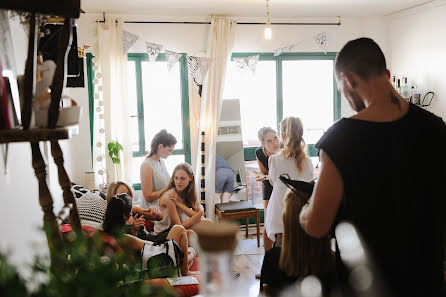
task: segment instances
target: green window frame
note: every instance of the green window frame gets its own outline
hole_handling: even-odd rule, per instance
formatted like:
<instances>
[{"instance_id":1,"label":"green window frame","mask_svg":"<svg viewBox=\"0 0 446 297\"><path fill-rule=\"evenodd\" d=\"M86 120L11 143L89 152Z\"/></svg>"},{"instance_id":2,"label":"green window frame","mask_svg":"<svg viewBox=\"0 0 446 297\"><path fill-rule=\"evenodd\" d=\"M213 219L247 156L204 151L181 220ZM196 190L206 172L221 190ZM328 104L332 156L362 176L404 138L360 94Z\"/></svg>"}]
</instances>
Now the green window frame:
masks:
<instances>
[{"instance_id":1,"label":"green window frame","mask_svg":"<svg viewBox=\"0 0 446 297\"><path fill-rule=\"evenodd\" d=\"M288 60L335 60L337 52L316 53L285 53L275 57L273 53L233 53L231 59L249 56L255 55L259 55L259 61L276 61L276 99L277 121L277 128L278 128L283 117L283 92L282 69L282 62ZM341 118L341 95L338 91L336 80L333 73L333 120L335 121ZM256 160L255 151L257 147L244 147L244 153L245 161L251 161ZM318 150L315 148L315 144L308 144L308 153L310 157L314 157L318 156Z\"/></svg>"},{"instance_id":2,"label":"green window frame","mask_svg":"<svg viewBox=\"0 0 446 297\"><path fill-rule=\"evenodd\" d=\"M185 155L185 162L191 163L190 127L189 120L189 107L188 72L186 54L183 53L179 61L180 67L180 78L181 98L182 112L181 110L182 121L183 143L183 149L176 149L171 153L174 155ZM149 60L147 53L129 53L127 56L129 61L134 61L135 63L136 78L135 82L136 86L138 121L138 131L139 151L133 151L133 157L142 157L149 153L145 150L146 144L144 129L144 113L143 90L141 63ZM91 142L91 151L93 154L93 129L94 123L93 116L94 98L93 100L94 87L92 83L94 76L93 63L92 61L93 55L87 53L87 72L88 80L89 102L90 120ZM159 54L155 62L165 62L166 58L165 54ZM141 190L141 184L136 182L133 186L135 190Z\"/></svg>"},{"instance_id":3,"label":"green window frame","mask_svg":"<svg viewBox=\"0 0 446 297\"><path fill-rule=\"evenodd\" d=\"M189 116L188 72L186 54L183 53L179 61L180 67L180 79L182 114L183 149L176 149L171 153L174 155L185 155L185 162L190 163L191 159L190 131ZM128 61L133 61L135 62L137 103L138 121L138 128L139 150L133 152L133 157L143 157L149 153L145 150L146 142L144 128L144 113L143 90L141 63L149 61L148 54L146 53L128 53ZM155 62L165 62L166 58L165 54L159 54ZM140 182L132 185L136 191L141 189Z\"/></svg>"}]
</instances>

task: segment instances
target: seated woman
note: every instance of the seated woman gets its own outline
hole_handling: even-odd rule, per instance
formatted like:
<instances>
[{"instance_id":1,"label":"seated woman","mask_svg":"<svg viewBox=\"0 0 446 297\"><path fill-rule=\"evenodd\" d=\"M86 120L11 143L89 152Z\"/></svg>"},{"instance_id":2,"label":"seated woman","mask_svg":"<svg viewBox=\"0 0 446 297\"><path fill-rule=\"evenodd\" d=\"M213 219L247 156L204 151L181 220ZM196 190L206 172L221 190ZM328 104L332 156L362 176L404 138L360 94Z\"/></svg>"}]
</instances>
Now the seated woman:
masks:
<instances>
[{"instance_id":1,"label":"seated woman","mask_svg":"<svg viewBox=\"0 0 446 297\"><path fill-rule=\"evenodd\" d=\"M309 275L315 275L321 279L323 284L324 290L330 288L334 269L334 253L331 252L329 238L327 237L319 239L313 238L306 234L299 223L299 215L302 208L307 202L311 195L313 185L309 183L287 179L280 178L291 190L287 192L285 199L285 210L283 214L283 224L284 228L282 242L282 247L274 247L266 251L262 266L260 281L260 289L262 292L264 284L267 286L269 295L274 295L281 289L295 282L298 278L305 277Z\"/></svg>"},{"instance_id":2,"label":"seated woman","mask_svg":"<svg viewBox=\"0 0 446 297\"><path fill-rule=\"evenodd\" d=\"M182 163L176 166L170 179L166 187L161 193L159 203L160 209L163 215L163 219L155 222L154 233L156 234L167 231L175 224L180 225L187 229L191 228L196 224L201 221L203 213L200 207L195 188L195 181L192 167L186 163ZM188 234L193 234L193 230L188 230Z\"/></svg>"},{"instance_id":3,"label":"seated woman","mask_svg":"<svg viewBox=\"0 0 446 297\"><path fill-rule=\"evenodd\" d=\"M154 242L156 245L165 242L165 239L169 232L166 232L158 234L153 234L152 229L147 230L145 227L149 224L154 223L151 221L162 220L163 215L158 208L151 206L147 210L135 205L132 205L132 215L126 223L126 228L127 232L141 239ZM128 195L132 200L133 196L133 192L131 187L126 183L121 181L117 181L110 184L107 191L107 201L117 194L124 193ZM193 263L194 258L196 254L195 250L192 247L188 247L188 254L190 254L189 261L189 268ZM146 222L145 220L149 221L151 222Z\"/></svg>"},{"instance_id":4,"label":"seated woman","mask_svg":"<svg viewBox=\"0 0 446 297\"><path fill-rule=\"evenodd\" d=\"M132 204L130 199L127 194L122 193L114 196L109 200L105 214L103 226L104 232L114 237L124 236L121 241L122 247L125 251L130 253L135 252L140 253L143 248L146 241L125 233L125 227L126 223L131 217ZM156 244L160 244L170 239L174 240L177 242L184 254L183 264L181 268L181 272L183 276L190 274L189 269L190 261L188 261L188 257L194 257L194 255L188 253L188 242L186 230L181 226L176 225L171 228L168 233L162 234L151 241ZM130 233L136 234L136 229L140 227L135 224Z\"/></svg>"},{"instance_id":5,"label":"seated woman","mask_svg":"<svg viewBox=\"0 0 446 297\"><path fill-rule=\"evenodd\" d=\"M132 200L133 196L133 191L131 187L126 183L122 181L116 181L110 183L107 190L106 196L107 202L114 196L117 194L124 193L128 195ZM136 205L132 205L132 213L138 214L148 220L161 220L162 216L161 212L155 207L151 207L144 209Z\"/></svg>"}]
</instances>

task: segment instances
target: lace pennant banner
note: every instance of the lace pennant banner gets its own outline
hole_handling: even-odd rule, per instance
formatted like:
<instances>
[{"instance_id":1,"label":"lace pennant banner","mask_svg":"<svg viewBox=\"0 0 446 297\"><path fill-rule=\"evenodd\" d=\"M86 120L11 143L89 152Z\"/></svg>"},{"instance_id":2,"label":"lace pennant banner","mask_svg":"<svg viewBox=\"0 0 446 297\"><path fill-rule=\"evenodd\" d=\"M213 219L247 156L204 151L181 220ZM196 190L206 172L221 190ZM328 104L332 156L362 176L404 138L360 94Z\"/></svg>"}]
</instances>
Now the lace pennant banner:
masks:
<instances>
[{"instance_id":1,"label":"lace pennant banner","mask_svg":"<svg viewBox=\"0 0 446 297\"><path fill-rule=\"evenodd\" d=\"M122 53L124 54L128 53L127 52L130 48L139 38L139 36L125 30L123 30L122 33Z\"/></svg>"},{"instance_id":2,"label":"lace pennant banner","mask_svg":"<svg viewBox=\"0 0 446 297\"><path fill-rule=\"evenodd\" d=\"M296 46L302 42L300 41L296 43L291 45L282 47L274 50L274 56L280 56L282 53L289 52L293 49L292 48Z\"/></svg>"},{"instance_id":3,"label":"lace pennant banner","mask_svg":"<svg viewBox=\"0 0 446 297\"><path fill-rule=\"evenodd\" d=\"M151 62L155 62L156 59L161 52L163 48L163 45L153 43L145 42L147 51L149 57L149 61Z\"/></svg>"},{"instance_id":4,"label":"lace pennant banner","mask_svg":"<svg viewBox=\"0 0 446 297\"><path fill-rule=\"evenodd\" d=\"M179 60L181 58L182 54L167 50L165 50L167 65L168 71L172 71L171 70Z\"/></svg>"},{"instance_id":5,"label":"lace pennant banner","mask_svg":"<svg viewBox=\"0 0 446 297\"><path fill-rule=\"evenodd\" d=\"M202 85L205 77L209 69L212 60L209 58L191 56L187 56L188 64L188 69L191 76L194 80L197 85L200 86Z\"/></svg>"},{"instance_id":6,"label":"lace pennant banner","mask_svg":"<svg viewBox=\"0 0 446 297\"><path fill-rule=\"evenodd\" d=\"M253 74L255 74L256 66L258 62L259 58L259 55L255 55L251 56L236 58L232 59L235 61L237 68L241 70L245 70L249 69L252 73Z\"/></svg>"},{"instance_id":7,"label":"lace pennant banner","mask_svg":"<svg viewBox=\"0 0 446 297\"><path fill-rule=\"evenodd\" d=\"M312 37L315 39L315 42L320 49L325 53L326 53L327 40L327 36L325 32L324 32Z\"/></svg>"}]
</instances>

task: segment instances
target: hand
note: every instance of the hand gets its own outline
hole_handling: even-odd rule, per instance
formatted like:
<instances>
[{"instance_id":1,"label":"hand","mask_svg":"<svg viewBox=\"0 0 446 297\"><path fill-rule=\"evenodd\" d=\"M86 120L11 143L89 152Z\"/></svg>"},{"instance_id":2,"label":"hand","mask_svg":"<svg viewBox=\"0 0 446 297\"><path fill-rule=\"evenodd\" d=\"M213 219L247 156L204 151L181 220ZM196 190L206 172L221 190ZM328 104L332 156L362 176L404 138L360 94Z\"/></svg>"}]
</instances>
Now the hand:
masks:
<instances>
[{"instance_id":1,"label":"hand","mask_svg":"<svg viewBox=\"0 0 446 297\"><path fill-rule=\"evenodd\" d=\"M137 213L136 215L130 218L129 217L129 222L133 223L132 224L132 232L135 236L139 228L144 227L145 223L145 220L143 216L141 215L138 217Z\"/></svg>"},{"instance_id":2,"label":"hand","mask_svg":"<svg viewBox=\"0 0 446 297\"><path fill-rule=\"evenodd\" d=\"M151 220L156 220L158 221L163 219L163 215L159 209L155 207L151 206L153 207L147 208L149 209L142 210L142 212L146 219Z\"/></svg>"},{"instance_id":3,"label":"hand","mask_svg":"<svg viewBox=\"0 0 446 297\"><path fill-rule=\"evenodd\" d=\"M263 173L255 171L253 171L254 175L255 181L263 181L267 179L268 177L268 176L263 174Z\"/></svg>"}]
</instances>

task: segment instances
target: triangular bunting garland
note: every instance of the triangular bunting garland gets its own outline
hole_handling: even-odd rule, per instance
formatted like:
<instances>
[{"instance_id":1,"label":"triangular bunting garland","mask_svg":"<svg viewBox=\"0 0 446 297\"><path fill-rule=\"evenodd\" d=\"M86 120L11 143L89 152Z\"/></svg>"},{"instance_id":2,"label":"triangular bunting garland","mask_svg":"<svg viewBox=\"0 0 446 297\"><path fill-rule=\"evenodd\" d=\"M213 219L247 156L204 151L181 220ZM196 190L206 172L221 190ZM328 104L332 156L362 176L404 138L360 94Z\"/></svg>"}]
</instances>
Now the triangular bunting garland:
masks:
<instances>
[{"instance_id":1,"label":"triangular bunting garland","mask_svg":"<svg viewBox=\"0 0 446 297\"><path fill-rule=\"evenodd\" d=\"M315 42L320 49L325 53L326 53L327 39L326 33L324 32L313 37L315 41Z\"/></svg>"},{"instance_id":2,"label":"triangular bunting garland","mask_svg":"<svg viewBox=\"0 0 446 297\"><path fill-rule=\"evenodd\" d=\"M188 61L188 69L191 76L194 80L195 82L198 86L202 85L211 63L211 59L209 58L199 57L189 56L187 57Z\"/></svg>"},{"instance_id":3,"label":"triangular bunting garland","mask_svg":"<svg viewBox=\"0 0 446 297\"><path fill-rule=\"evenodd\" d=\"M168 71L172 71L171 70L179 60L181 58L182 54L167 50L165 50L167 65Z\"/></svg>"},{"instance_id":4,"label":"triangular bunting garland","mask_svg":"<svg viewBox=\"0 0 446 297\"><path fill-rule=\"evenodd\" d=\"M124 54L128 53L127 52L130 48L136 41L139 37L139 36L130 32L123 30L122 33L122 53Z\"/></svg>"},{"instance_id":5,"label":"triangular bunting garland","mask_svg":"<svg viewBox=\"0 0 446 297\"><path fill-rule=\"evenodd\" d=\"M259 58L260 55L254 55L252 56L251 56L236 58L233 59L235 62L238 69L244 70L248 69L253 73L251 74L255 74L256 66L258 62Z\"/></svg>"},{"instance_id":6,"label":"triangular bunting garland","mask_svg":"<svg viewBox=\"0 0 446 297\"><path fill-rule=\"evenodd\" d=\"M162 50L163 49L163 45L153 43L145 42L147 51L149 57L149 61L151 62L155 62L156 59Z\"/></svg>"},{"instance_id":7,"label":"triangular bunting garland","mask_svg":"<svg viewBox=\"0 0 446 297\"><path fill-rule=\"evenodd\" d=\"M300 41L296 43L291 45L282 47L274 50L274 56L280 56L282 53L289 52L291 51L293 47L297 46L297 45L302 42Z\"/></svg>"}]
</instances>

